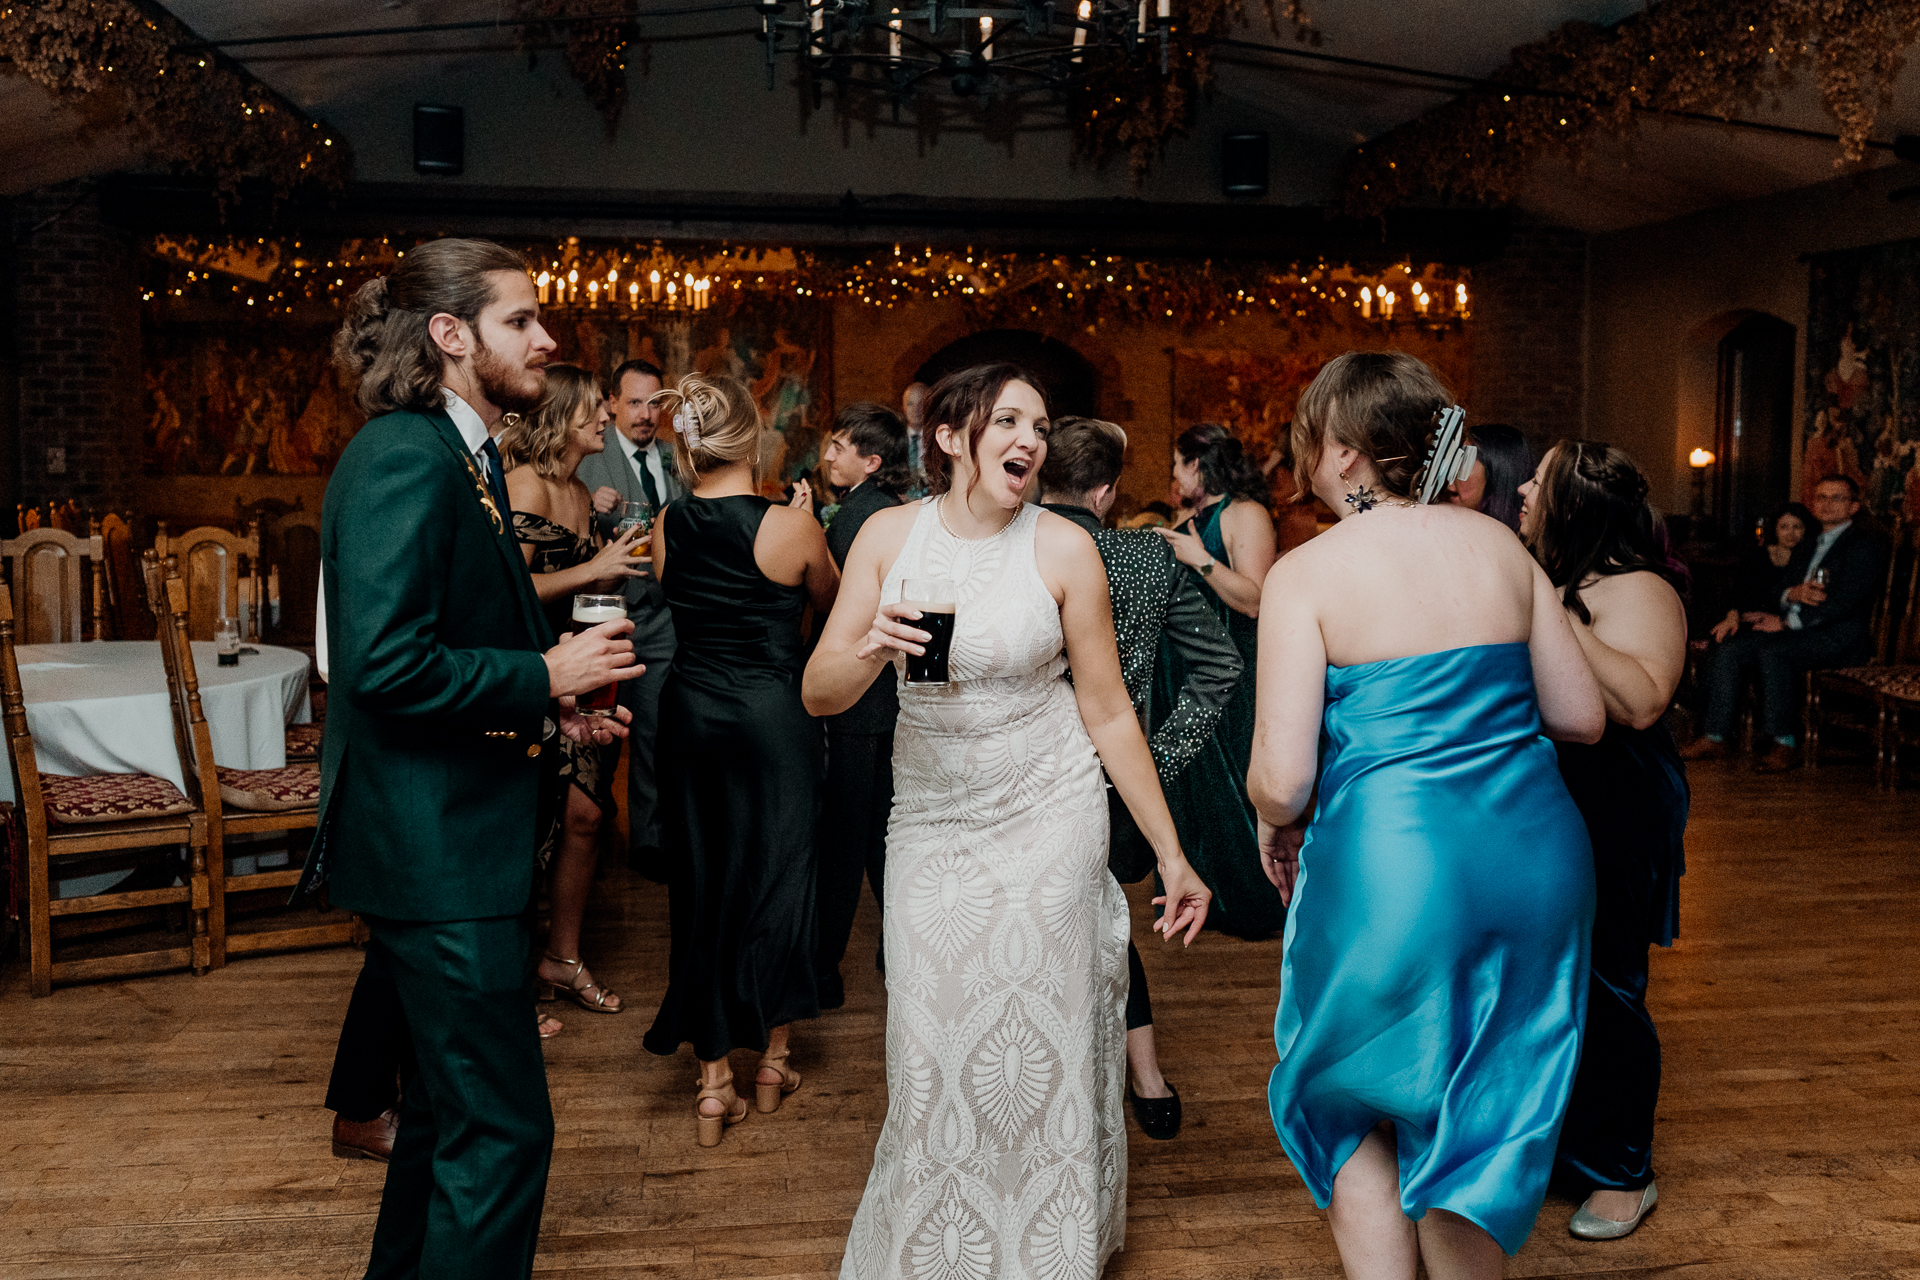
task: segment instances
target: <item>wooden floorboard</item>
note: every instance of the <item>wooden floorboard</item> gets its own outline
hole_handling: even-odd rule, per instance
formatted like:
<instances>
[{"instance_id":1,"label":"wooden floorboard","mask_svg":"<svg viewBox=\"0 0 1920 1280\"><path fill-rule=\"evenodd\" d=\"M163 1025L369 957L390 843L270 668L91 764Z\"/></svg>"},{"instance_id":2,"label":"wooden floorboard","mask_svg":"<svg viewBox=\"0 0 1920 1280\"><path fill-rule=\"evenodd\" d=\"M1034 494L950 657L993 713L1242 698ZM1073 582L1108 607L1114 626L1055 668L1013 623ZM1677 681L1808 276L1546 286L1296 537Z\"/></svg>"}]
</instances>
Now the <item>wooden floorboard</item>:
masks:
<instances>
[{"instance_id":1,"label":"wooden floorboard","mask_svg":"<svg viewBox=\"0 0 1920 1280\"><path fill-rule=\"evenodd\" d=\"M1883 795L1857 766L1762 779L1730 764L1697 767L1680 945L1654 956L1653 1005L1666 1048L1657 1144L1663 1203L1640 1233L1616 1244L1580 1244L1564 1233L1570 1203L1552 1198L1508 1276L1741 1280L1920 1280L1920 797ZM384 1169L330 1157L323 1088L360 953L342 949L239 959L212 976L166 975L66 988L32 1001L19 963L0 974L0 1280L182 1276L340 1280L362 1274ZM795 1062L807 1083L774 1117L754 1115L713 1151L693 1144L691 1057L653 1058L640 1044L666 976L665 892L613 868L590 914L587 958L633 1007L615 1018L559 1007L568 1028L546 1047L558 1134L537 1269L545 1276L760 1280L834 1277L885 1109L883 988L871 965L879 921L865 904L847 964L849 1006L795 1032ZM1280 946L1208 935L1188 954L1146 946L1164 1066L1186 1099L1187 1127L1168 1144L1131 1135L1128 1243L1106 1274L1131 1280L1304 1280L1341 1275L1326 1223L1276 1145L1263 1105ZM1148 938L1145 893L1131 892L1138 938Z\"/></svg>"}]
</instances>

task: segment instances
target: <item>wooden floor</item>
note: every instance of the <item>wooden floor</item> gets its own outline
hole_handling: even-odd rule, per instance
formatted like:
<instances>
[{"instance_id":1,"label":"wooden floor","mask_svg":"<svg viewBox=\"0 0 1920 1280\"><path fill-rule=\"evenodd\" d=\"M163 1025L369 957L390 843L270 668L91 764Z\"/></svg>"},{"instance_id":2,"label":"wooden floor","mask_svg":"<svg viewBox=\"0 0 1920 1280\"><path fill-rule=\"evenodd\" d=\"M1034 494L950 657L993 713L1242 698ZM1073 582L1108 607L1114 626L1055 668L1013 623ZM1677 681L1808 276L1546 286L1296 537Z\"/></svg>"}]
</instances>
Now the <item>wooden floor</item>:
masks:
<instances>
[{"instance_id":1,"label":"wooden floor","mask_svg":"<svg viewBox=\"0 0 1920 1280\"><path fill-rule=\"evenodd\" d=\"M1640 1234L1618 1244L1578 1244L1564 1233L1569 1203L1551 1199L1509 1276L1683 1276L1698 1280L1920 1276L1920 791L1887 799L1854 766L1763 780L1728 764L1697 768L1680 945L1655 957L1652 999L1667 1051L1657 1150L1663 1203ZM31 1001L18 963L0 972L0 1278L126 1276L359 1277L365 1259L384 1170L330 1157L322 1092L359 953L339 951L244 959L205 979L182 975L75 988ZM808 1083L776 1116L753 1116L712 1152L693 1144L691 1058L654 1059L639 1045L665 976L664 893L615 870L590 918L589 959L635 1006L617 1018L574 1012L547 1051L558 1133L538 1268L570 1277L833 1277L884 1113L883 990L869 963L848 962L849 1006L795 1032L796 1062ZM1280 947L1208 935L1187 954L1147 951L1164 1066L1186 1099L1187 1127L1172 1143L1131 1136L1128 1241L1108 1276L1229 1280L1340 1275L1329 1231L1276 1144L1263 1105ZM869 903L857 926L854 955L872 956L878 922ZM1137 937L1146 938L1147 904L1133 892Z\"/></svg>"}]
</instances>

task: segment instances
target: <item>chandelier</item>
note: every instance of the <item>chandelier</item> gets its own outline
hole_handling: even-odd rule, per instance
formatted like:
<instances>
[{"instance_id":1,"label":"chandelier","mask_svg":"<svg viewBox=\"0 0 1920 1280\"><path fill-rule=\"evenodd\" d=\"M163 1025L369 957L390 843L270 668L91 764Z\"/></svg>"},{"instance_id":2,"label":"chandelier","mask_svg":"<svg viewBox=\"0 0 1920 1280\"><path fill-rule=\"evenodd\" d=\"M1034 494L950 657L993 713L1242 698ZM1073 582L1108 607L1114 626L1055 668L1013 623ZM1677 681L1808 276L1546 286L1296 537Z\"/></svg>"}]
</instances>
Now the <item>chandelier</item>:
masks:
<instances>
[{"instance_id":1,"label":"chandelier","mask_svg":"<svg viewBox=\"0 0 1920 1280\"><path fill-rule=\"evenodd\" d=\"M799 0L797 17L786 17L790 0L759 0L768 88L775 88L778 56L793 52L818 99L825 83L891 97L896 117L903 100L943 88L958 98L990 101L1038 91L1059 94L1102 74L1147 61L1157 52L1160 75L1167 75L1169 42L1174 28L1170 0L1027 0L1016 3L949 3L927 0L915 7L892 0Z\"/></svg>"}]
</instances>

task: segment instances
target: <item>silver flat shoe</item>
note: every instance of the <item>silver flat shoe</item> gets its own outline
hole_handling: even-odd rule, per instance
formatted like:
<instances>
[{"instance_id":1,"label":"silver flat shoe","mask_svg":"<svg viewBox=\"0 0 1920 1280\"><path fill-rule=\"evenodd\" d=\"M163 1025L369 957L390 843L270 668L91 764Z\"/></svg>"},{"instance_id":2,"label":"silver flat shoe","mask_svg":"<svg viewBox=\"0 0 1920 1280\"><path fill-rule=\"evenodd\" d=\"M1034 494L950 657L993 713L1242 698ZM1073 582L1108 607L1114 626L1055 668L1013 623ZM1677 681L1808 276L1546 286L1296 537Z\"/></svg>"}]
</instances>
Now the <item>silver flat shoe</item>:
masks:
<instances>
[{"instance_id":1,"label":"silver flat shoe","mask_svg":"<svg viewBox=\"0 0 1920 1280\"><path fill-rule=\"evenodd\" d=\"M1654 1208L1658 1202L1657 1184L1650 1182L1644 1191L1638 1213L1629 1221L1617 1221L1589 1212L1583 1204L1571 1218L1568 1229L1571 1235L1584 1240L1599 1241L1619 1239L1632 1234Z\"/></svg>"}]
</instances>

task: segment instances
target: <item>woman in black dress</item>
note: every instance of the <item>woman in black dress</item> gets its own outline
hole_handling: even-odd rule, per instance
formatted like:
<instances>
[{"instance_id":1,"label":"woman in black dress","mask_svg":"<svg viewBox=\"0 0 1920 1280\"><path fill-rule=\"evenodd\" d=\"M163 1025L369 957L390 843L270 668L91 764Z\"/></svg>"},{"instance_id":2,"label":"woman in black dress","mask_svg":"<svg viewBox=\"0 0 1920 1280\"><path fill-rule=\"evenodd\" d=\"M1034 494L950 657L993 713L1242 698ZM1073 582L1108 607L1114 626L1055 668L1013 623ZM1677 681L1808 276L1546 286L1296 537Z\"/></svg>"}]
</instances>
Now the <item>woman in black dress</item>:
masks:
<instances>
[{"instance_id":1,"label":"woman in black dress","mask_svg":"<svg viewBox=\"0 0 1920 1280\"><path fill-rule=\"evenodd\" d=\"M618 592L625 579L646 572L630 555L635 539L631 534L598 546L593 535L591 495L575 473L582 457L603 450L611 414L593 377L577 365L549 365L545 396L538 407L503 430L497 443L507 467L506 481L516 537L532 572L534 585L556 637L578 629L571 619L572 598L578 592ZM537 969L548 999L563 996L591 1013L616 1014L624 1008L620 996L597 981L581 957L580 931L596 867L599 830L616 812L611 786L621 746L580 743L561 737L558 775L565 795L554 805L554 823L543 833L537 857L549 871L550 928L546 951ZM559 1030L556 1020L542 1020L543 1036Z\"/></svg>"},{"instance_id":2,"label":"woman in black dress","mask_svg":"<svg viewBox=\"0 0 1920 1280\"><path fill-rule=\"evenodd\" d=\"M1646 478L1626 453L1595 441L1565 441L1548 450L1533 479L1523 486L1522 534L1565 601L1579 644L1601 688L1609 723L1597 744L1555 742L1561 774L1589 829L1597 879L1588 1010L1582 1057L1559 1140L1555 1171L1562 1182L1590 1194L1568 1226L1575 1237L1601 1241L1631 1234L1657 1202L1651 1147L1660 1076L1660 1045L1646 1002L1649 947L1671 944L1678 931L1678 895L1689 794L1683 766L1664 717L1685 665L1685 611L1656 546Z\"/></svg>"},{"instance_id":3,"label":"woman in black dress","mask_svg":"<svg viewBox=\"0 0 1920 1280\"><path fill-rule=\"evenodd\" d=\"M678 648L661 696L657 761L664 851L670 866L670 984L644 1046L664 1057L690 1041L701 1066L696 1111L700 1146L711 1146L748 1111L733 1085L728 1053L741 1047L757 1051L756 1106L770 1113L801 1081L789 1065L788 1023L816 1016L814 827L824 763L822 732L800 701L804 651L800 619L808 602L820 619L830 611L839 579L822 530L805 506L779 506L757 493L765 427L748 389L734 378L689 376L660 397L672 412L672 440L679 471L692 481L692 494L665 507L656 523L652 558L673 618Z\"/></svg>"},{"instance_id":4,"label":"woman in black dress","mask_svg":"<svg viewBox=\"0 0 1920 1280\"><path fill-rule=\"evenodd\" d=\"M1737 577L1734 606L1709 632L1714 641L1723 642L1739 632L1743 626L1772 631L1784 629L1782 594L1793 583L1787 579L1787 569L1794 548L1805 538L1818 532L1821 526L1808 508L1794 501L1766 522L1762 542L1744 559Z\"/></svg>"},{"instance_id":5,"label":"woman in black dress","mask_svg":"<svg viewBox=\"0 0 1920 1280\"><path fill-rule=\"evenodd\" d=\"M1209 925L1244 938L1261 939L1284 927L1285 905L1260 868L1255 814L1245 789L1253 738L1257 640L1262 584L1277 556L1273 520L1265 505L1268 482L1229 431L1219 424L1200 424L1184 432L1175 442L1173 485L1194 510L1179 528L1158 530L1200 587L1241 653L1244 669L1212 735L1187 768L1167 783L1166 795L1191 864L1214 894ZM1156 666L1154 698L1162 705L1173 706L1186 673L1175 661Z\"/></svg>"}]
</instances>

